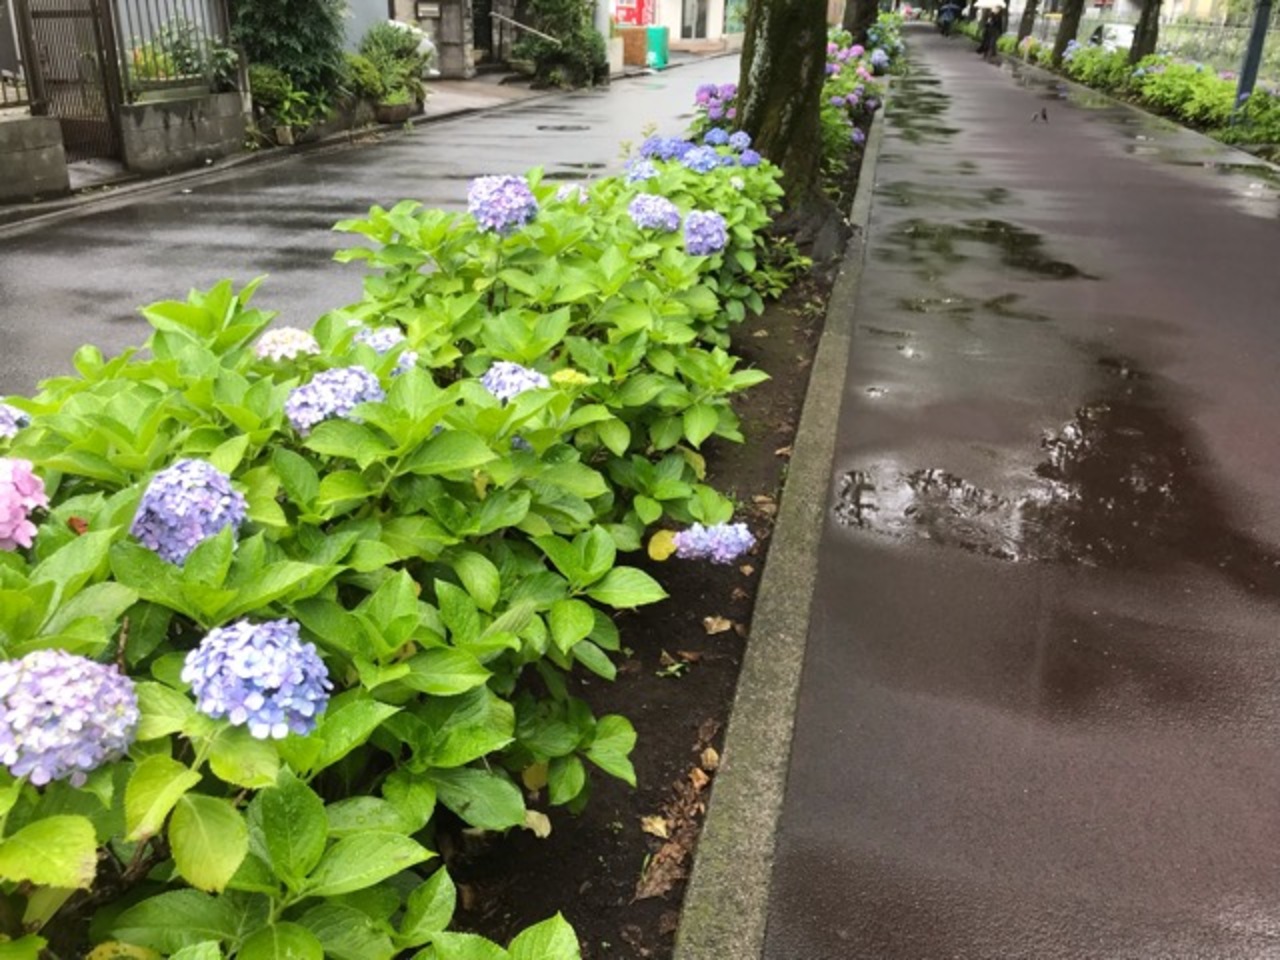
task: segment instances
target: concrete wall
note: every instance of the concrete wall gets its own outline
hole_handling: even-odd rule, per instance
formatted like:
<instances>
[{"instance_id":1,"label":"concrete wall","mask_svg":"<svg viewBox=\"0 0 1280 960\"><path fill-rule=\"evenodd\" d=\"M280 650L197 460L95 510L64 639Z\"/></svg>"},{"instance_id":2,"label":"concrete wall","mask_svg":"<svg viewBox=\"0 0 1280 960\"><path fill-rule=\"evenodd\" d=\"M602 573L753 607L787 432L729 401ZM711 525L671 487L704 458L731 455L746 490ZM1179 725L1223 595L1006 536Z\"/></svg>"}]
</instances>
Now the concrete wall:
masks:
<instances>
[{"instance_id":1,"label":"concrete wall","mask_svg":"<svg viewBox=\"0 0 1280 960\"><path fill-rule=\"evenodd\" d=\"M239 152L244 146L245 122L239 93L229 93L189 99L138 103L121 107L121 135L123 159L127 169L141 173L158 173L195 166L207 160Z\"/></svg>"},{"instance_id":2,"label":"concrete wall","mask_svg":"<svg viewBox=\"0 0 1280 960\"><path fill-rule=\"evenodd\" d=\"M0 202L25 202L41 197L67 193L70 188L59 122L54 118L25 116L0 121Z\"/></svg>"},{"instance_id":3,"label":"concrete wall","mask_svg":"<svg viewBox=\"0 0 1280 960\"><path fill-rule=\"evenodd\" d=\"M419 19L415 0L393 0L396 19L416 24L426 31L437 47L436 68L444 78L469 78L475 75L473 48L474 32L471 0L434 0L424 5L439 15Z\"/></svg>"},{"instance_id":4,"label":"concrete wall","mask_svg":"<svg viewBox=\"0 0 1280 960\"><path fill-rule=\"evenodd\" d=\"M348 10L346 24L346 49L353 51L357 49L360 40L368 29L374 25L389 19L389 9L387 0L347 0Z\"/></svg>"}]
</instances>

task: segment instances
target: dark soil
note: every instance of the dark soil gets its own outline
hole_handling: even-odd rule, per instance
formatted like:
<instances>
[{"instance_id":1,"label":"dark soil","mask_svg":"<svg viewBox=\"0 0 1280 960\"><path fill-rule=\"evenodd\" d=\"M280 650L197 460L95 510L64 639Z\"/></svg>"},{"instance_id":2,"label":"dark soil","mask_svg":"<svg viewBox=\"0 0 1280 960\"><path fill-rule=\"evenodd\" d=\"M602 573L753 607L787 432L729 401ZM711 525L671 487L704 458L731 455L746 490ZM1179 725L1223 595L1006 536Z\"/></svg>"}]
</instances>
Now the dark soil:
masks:
<instances>
[{"instance_id":1,"label":"dark soil","mask_svg":"<svg viewBox=\"0 0 1280 960\"><path fill-rule=\"evenodd\" d=\"M587 960L671 957L688 870L734 693L756 593L829 290L808 278L735 331L734 349L748 365L764 368L773 378L741 396L737 405L747 442L741 445L721 443L705 448L711 482L740 503L737 519L747 521L760 542L752 555L729 567L676 560L647 566L669 591L671 599L619 620L624 646L630 649L615 682L582 680L578 692L598 714L621 713L634 722L639 738L633 756L638 790L595 772L593 797L580 817L552 810L553 833L544 841L523 830L487 842L482 848L446 850L449 867L462 892L457 924L505 943L518 929L561 911L576 928ZM642 831L641 818L665 815L670 828L668 841ZM723 618L733 624L717 633L709 633L704 618ZM637 900L642 877L647 886L667 892ZM530 796L531 807L546 810L544 798Z\"/></svg>"}]
</instances>

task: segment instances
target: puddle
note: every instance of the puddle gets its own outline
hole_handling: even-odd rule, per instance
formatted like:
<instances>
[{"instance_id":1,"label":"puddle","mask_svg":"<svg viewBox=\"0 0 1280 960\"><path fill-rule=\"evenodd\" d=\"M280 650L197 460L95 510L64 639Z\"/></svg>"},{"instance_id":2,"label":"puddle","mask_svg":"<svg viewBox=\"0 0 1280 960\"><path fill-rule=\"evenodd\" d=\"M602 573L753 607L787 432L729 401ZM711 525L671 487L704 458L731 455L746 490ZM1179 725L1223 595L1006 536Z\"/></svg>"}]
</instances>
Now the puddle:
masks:
<instances>
[{"instance_id":1,"label":"puddle","mask_svg":"<svg viewBox=\"0 0 1280 960\"><path fill-rule=\"evenodd\" d=\"M950 97L941 92L941 83L929 74L914 74L895 80L893 91L893 108L887 115L888 122L895 135L908 143L943 142L960 132L959 128L944 124L939 119L950 107Z\"/></svg>"},{"instance_id":2,"label":"puddle","mask_svg":"<svg viewBox=\"0 0 1280 960\"><path fill-rule=\"evenodd\" d=\"M567 162L559 165L568 168L578 170L598 170L606 168L607 164L602 162Z\"/></svg>"},{"instance_id":3,"label":"puddle","mask_svg":"<svg viewBox=\"0 0 1280 960\"><path fill-rule=\"evenodd\" d=\"M592 128L587 125L575 124L548 124L544 125L539 125L535 128L540 131L559 132L576 132L587 131Z\"/></svg>"},{"instance_id":4,"label":"puddle","mask_svg":"<svg viewBox=\"0 0 1280 960\"><path fill-rule=\"evenodd\" d=\"M1005 266L1050 279L1097 279L1070 263L1050 257L1045 251L1043 237L1006 221L991 219L968 220L957 224L910 219L896 226L888 235L886 242L891 249L881 252L887 259L936 266L940 264L957 264L971 259L965 248L980 245L995 248Z\"/></svg>"},{"instance_id":5,"label":"puddle","mask_svg":"<svg viewBox=\"0 0 1280 960\"><path fill-rule=\"evenodd\" d=\"M877 199L892 205L905 207L921 205L938 206L951 209L982 209L1007 203L1013 195L1007 188L999 187L959 191L954 189L942 190L928 185L905 181L877 185Z\"/></svg>"}]
</instances>

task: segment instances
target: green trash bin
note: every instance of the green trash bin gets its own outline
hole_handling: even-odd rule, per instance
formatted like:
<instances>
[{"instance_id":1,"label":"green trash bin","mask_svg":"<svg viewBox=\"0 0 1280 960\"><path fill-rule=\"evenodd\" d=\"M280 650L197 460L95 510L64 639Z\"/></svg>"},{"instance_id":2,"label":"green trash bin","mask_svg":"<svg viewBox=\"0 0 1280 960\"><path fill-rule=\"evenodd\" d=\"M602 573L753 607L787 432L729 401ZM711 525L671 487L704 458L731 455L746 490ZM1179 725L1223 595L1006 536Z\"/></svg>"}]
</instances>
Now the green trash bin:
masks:
<instances>
[{"instance_id":1,"label":"green trash bin","mask_svg":"<svg viewBox=\"0 0 1280 960\"><path fill-rule=\"evenodd\" d=\"M665 26L648 26L647 31L647 41L646 64L650 69L664 69L668 66L669 58L669 28Z\"/></svg>"}]
</instances>

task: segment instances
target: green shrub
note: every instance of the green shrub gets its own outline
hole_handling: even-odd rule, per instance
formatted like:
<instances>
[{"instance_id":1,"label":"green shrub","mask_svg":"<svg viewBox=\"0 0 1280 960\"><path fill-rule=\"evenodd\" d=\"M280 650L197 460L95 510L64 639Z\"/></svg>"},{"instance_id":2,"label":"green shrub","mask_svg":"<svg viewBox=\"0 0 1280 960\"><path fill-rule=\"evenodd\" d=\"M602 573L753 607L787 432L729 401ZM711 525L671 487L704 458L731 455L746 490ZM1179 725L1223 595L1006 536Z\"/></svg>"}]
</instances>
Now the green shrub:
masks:
<instances>
[{"instance_id":1,"label":"green shrub","mask_svg":"<svg viewBox=\"0 0 1280 960\"><path fill-rule=\"evenodd\" d=\"M343 86L352 93L358 96L376 100L382 96L385 89L379 69L370 59L360 54L346 53L345 58L346 73Z\"/></svg>"},{"instance_id":2,"label":"green shrub","mask_svg":"<svg viewBox=\"0 0 1280 960\"><path fill-rule=\"evenodd\" d=\"M282 104L293 90L293 85L289 77L277 68L264 64L250 64L249 71L250 88L255 105L269 111Z\"/></svg>"},{"instance_id":3,"label":"green shrub","mask_svg":"<svg viewBox=\"0 0 1280 960\"><path fill-rule=\"evenodd\" d=\"M1079 82L1101 90L1114 91L1122 89L1126 86L1132 70L1126 52L1121 50L1109 51L1100 46L1078 46L1070 50L1069 57L1064 57L1063 70L1071 77Z\"/></svg>"},{"instance_id":4,"label":"green shrub","mask_svg":"<svg viewBox=\"0 0 1280 960\"><path fill-rule=\"evenodd\" d=\"M593 4L587 0L530 0L527 10L531 26L559 41L553 42L527 32L515 44L513 52L516 57L532 61L535 66L535 85L573 88L592 85L607 79L607 54L603 38L594 28L592 21Z\"/></svg>"},{"instance_id":5,"label":"green shrub","mask_svg":"<svg viewBox=\"0 0 1280 960\"><path fill-rule=\"evenodd\" d=\"M233 39L242 46L250 62L271 66L287 75L294 86L312 94L333 93L339 88L343 73L343 57L345 0L234 0Z\"/></svg>"}]
</instances>

